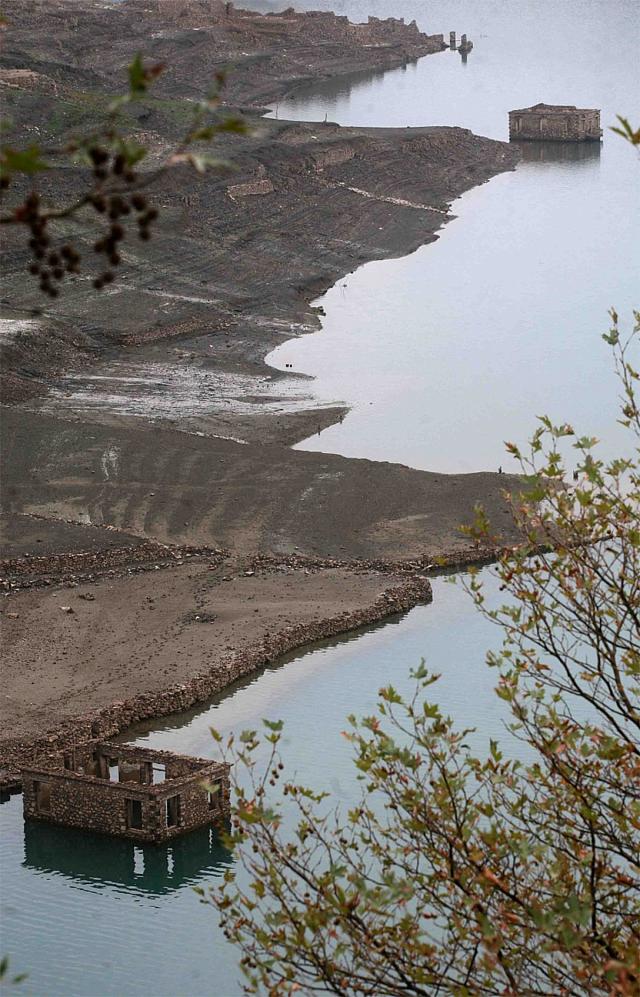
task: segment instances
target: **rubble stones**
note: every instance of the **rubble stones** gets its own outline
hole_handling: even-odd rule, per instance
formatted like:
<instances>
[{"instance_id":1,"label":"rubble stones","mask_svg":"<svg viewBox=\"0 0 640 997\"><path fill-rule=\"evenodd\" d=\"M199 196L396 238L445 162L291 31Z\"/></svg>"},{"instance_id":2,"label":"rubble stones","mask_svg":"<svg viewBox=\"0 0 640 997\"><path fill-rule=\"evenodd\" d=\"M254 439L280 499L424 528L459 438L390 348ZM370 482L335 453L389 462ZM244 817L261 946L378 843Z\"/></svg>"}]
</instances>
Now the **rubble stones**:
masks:
<instances>
[{"instance_id":1,"label":"rubble stones","mask_svg":"<svg viewBox=\"0 0 640 997\"><path fill-rule=\"evenodd\" d=\"M14 739L3 742L0 764L5 771L6 785L15 785L20 770L30 766L45 752L66 750L84 740L112 737L138 722L186 710L222 691L227 685L302 646L380 621L388 616L406 611L419 603L429 602L432 597L430 581L425 577L407 576L388 589L368 607L342 613L310 623L289 625L276 632L267 634L260 640L220 657L211 668L196 675L189 682L172 685L161 691L142 694L66 721L39 738L26 740Z\"/></svg>"},{"instance_id":2,"label":"rubble stones","mask_svg":"<svg viewBox=\"0 0 640 997\"><path fill-rule=\"evenodd\" d=\"M136 544L102 550L9 558L0 559L0 590L9 591L33 587L42 587L54 584L65 584L71 588L79 581L90 581L105 575L115 577L117 573L133 573L173 566L183 558L205 556L210 559L211 566L222 563L227 555L226 551L206 546L199 547L166 545L152 540L142 540Z\"/></svg>"}]
</instances>

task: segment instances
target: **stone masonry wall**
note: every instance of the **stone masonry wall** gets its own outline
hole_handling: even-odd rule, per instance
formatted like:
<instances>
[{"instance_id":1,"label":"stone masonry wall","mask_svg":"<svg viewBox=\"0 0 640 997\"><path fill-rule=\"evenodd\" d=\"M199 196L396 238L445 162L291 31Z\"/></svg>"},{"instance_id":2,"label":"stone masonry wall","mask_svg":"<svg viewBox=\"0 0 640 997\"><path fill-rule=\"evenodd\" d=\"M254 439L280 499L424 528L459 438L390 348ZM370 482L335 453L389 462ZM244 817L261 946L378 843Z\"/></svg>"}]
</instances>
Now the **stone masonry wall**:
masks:
<instances>
[{"instance_id":1,"label":"stone masonry wall","mask_svg":"<svg viewBox=\"0 0 640 997\"><path fill-rule=\"evenodd\" d=\"M531 109L527 111L511 112L509 116L509 127L510 139L565 141L572 141L576 142L600 138L600 114L598 110L590 109L569 109L561 113L549 111Z\"/></svg>"},{"instance_id":2,"label":"stone masonry wall","mask_svg":"<svg viewBox=\"0 0 640 997\"><path fill-rule=\"evenodd\" d=\"M122 547L113 547L97 550L37 556L27 555L20 557L0 559L0 590L8 591L32 587L45 587L50 584L71 580L85 579L89 580L128 569L129 573L182 563L186 559L202 555L206 556L216 563L221 563L227 552L217 548L169 545L153 541L142 540Z\"/></svg>"},{"instance_id":3,"label":"stone masonry wall","mask_svg":"<svg viewBox=\"0 0 640 997\"><path fill-rule=\"evenodd\" d=\"M313 156L316 170L323 169L328 166L338 165L350 161L355 157L356 151L352 144L336 143L314 152Z\"/></svg>"},{"instance_id":4,"label":"stone masonry wall","mask_svg":"<svg viewBox=\"0 0 640 997\"><path fill-rule=\"evenodd\" d=\"M73 718L41 737L24 741L18 739L4 742L0 762L4 772L0 779L0 785L15 785L19 783L18 771L51 752L58 752L92 738L113 736L140 721L182 711L216 694L237 679L275 660L282 655L300 646L376 622L395 613L403 612L421 602L431 600L431 585L426 576L409 575L401 583L390 587L368 607L342 613L310 623L293 624L219 660L212 669L194 676L190 681L155 692L143 694Z\"/></svg>"},{"instance_id":5,"label":"stone masonry wall","mask_svg":"<svg viewBox=\"0 0 640 997\"><path fill-rule=\"evenodd\" d=\"M239 197L244 197L254 195L264 195L272 193L274 189L271 179L265 178L248 182L227 186L227 195L233 200Z\"/></svg>"},{"instance_id":6,"label":"stone masonry wall","mask_svg":"<svg viewBox=\"0 0 640 997\"><path fill-rule=\"evenodd\" d=\"M148 787L129 784L103 783L99 780L70 773L56 773L34 769L23 774L23 805L25 817L42 820L87 830L148 841L152 840L156 822L149 809ZM126 829L126 799L138 800L142 803L143 827L149 828L138 831ZM50 788L50 803L48 813L40 812L36 800L36 783L48 783Z\"/></svg>"},{"instance_id":7,"label":"stone masonry wall","mask_svg":"<svg viewBox=\"0 0 640 997\"><path fill-rule=\"evenodd\" d=\"M221 824L228 818L230 802L229 767L225 764L128 746L94 741L74 748L75 764L89 764L95 755L132 764L148 761L164 761L169 779L157 784L143 784L136 781L119 782L63 769L64 759L61 753L52 753L39 759L39 764L23 771L23 804L25 817L146 842L160 842L208 824ZM141 828L130 827L127 817L128 803L131 799L141 804ZM179 823L175 826L167 826L167 799L179 796ZM48 804L38 806L38 784L48 787ZM208 786L219 786L215 807L210 807Z\"/></svg>"},{"instance_id":8,"label":"stone masonry wall","mask_svg":"<svg viewBox=\"0 0 640 997\"><path fill-rule=\"evenodd\" d=\"M372 16L364 23L352 23L347 16L328 11L298 11L292 6L282 11L268 12L264 16L254 11L243 9L242 4L227 3L223 0L149 0L148 5L152 12L161 14L166 21L174 20L183 25L197 26L219 22L225 24L242 23L246 37L256 28L268 34L270 27L281 32L285 27L289 37L297 35L312 43L341 43L350 42L365 46L395 46L418 47L423 55L425 51L438 51L444 47L443 34L428 35L420 31L415 20L406 24L404 18L389 17L385 19Z\"/></svg>"}]
</instances>

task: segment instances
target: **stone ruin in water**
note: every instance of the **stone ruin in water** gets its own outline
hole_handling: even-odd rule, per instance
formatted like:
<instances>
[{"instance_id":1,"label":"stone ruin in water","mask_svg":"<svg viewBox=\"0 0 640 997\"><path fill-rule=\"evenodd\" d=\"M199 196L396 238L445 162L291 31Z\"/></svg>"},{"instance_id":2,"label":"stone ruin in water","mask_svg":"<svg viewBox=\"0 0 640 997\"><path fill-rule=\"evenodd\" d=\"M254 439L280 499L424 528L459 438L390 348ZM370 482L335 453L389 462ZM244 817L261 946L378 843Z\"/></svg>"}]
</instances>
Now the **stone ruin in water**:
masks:
<instances>
[{"instance_id":1,"label":"stone ruin in water","mask_svg":"<svg viewBox=\"0 0 640 997\"><path fill-rule=\"evenodd\" d=\"M52 753L22 771L24 815L28 818L151 843L161 843L196 828L211 824L223 826L229 815L229 766L223 763L128 745L93 740L82 744L68 751Z\"/></svg>"},{"instance_id":2,"label":"stone ruin in water","mask_svg":"<svg viewBox=\"0 0 640 997\"><path fill-rule=\"evenodd\" d=\"M602 134L600 123L600 111L596 109L584 109L569 105L549 105L540 103L528 108L509 111L509 134L510 140L560 141L569 142L600 141Z\"/></svg>"}]
</instances>

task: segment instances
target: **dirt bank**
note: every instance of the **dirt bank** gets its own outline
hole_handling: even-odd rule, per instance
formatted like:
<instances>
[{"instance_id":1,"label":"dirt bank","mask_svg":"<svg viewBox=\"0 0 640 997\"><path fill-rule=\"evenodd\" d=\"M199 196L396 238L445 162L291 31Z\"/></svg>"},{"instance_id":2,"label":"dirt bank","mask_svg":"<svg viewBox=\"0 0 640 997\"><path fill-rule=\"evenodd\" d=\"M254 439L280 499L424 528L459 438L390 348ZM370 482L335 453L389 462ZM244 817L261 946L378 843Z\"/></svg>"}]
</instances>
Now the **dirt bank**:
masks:
<instances>
[{"instance_id":1,"label":"dirt bank","mask_svg":"<svg viewBox=\"0 0 640 997\"><path fill-rule=\"evenodd\" d=\"M369 260L402 255L433 239L445 221L452 198L514 164L514 154L502 143L476 137L464 129L361 130L268 121L236 154L233 183L215 176L199 181L185 169L157 185L154 197L162 212L157 238L150 243L124 240L125 267L98 300L88 280L79 280L65 289L64 297L42 315L20 324L18 310L8 311L8 329L3 349L7 401L20 401L20 384L29 407L64 416L74 412L89 421L128 421L141 418L180 426L185 429L246 440L288 443L339 417L340 409L317 410L307 378L281 375L264 365L264 356L283 340L320 328L319 315L308 303L341 276ZM4 294L26 310L43 302L25 280L26 254L8 240L3 258ZM268 192L230 196L229 191L250 184L257 176L269 181ZM90 262L94 231L79 236ZM44 402L37 401L38 389L47 393Z\"/></svg>"},{"instance_id":2,"label":"dirt bank","mask_svg":"<svg viewBox=\"0 0 640 997\"><path fill-rule=\"evenodd\" d=\"M3 505L8 539L3 551L7 596L1 604L7 652L0 762L10 770L39 746L123 730L129 723L187 707L286 650L408 608L429 595L428 582L418 576L439 559L461 564L490 553L470 546L458 530L482 501L502 542L515 539L502 489L515 485L506 475L433 475L396 465L292 451L287 446L340 417L340 406L317 408L307 379L267 369L263 358L278 342L320 327L319 314L309 303L344 274L369 260L400 256L437 237L454 197L516 163L510 147L455 128L367 129L261 120L254 108L306 81L356 70L378 72L441 49L441 40L393 20L356 27L332 15L258 16L227 8L217 0L106 3L87 0L7 0L6 72L0 78L3 96L22 134L53 143L93 126L122 82L124 68L138 49L169 66L154 95L125 111L153 161L181 134L193 103L218 68L230 66L228 100L254 107L251 138L228 137L220 153L234 163L234 174L199 177L184 169L158 184L153 197L161 211L158 235L150 244L126 239L118 277L99 300L86 277L72 282L56 304L45 306L26 279L27 253L11 234L3 242ZM67 199L84 183L80 170L63 170L52 175L50 191ZM76 233L88 259L96 233L83 221Z\"/></svg>"},{"instance_id":3,"label":"dirt bank","mask_svg":"<svg viewBox=\"0 0 640 997\"><path fill-rule=\"evenodd\" d=\"M238 104L262 106L298 86L318 80L367 71L383 72L445 48L442 34L427 34L400 19L369 18L367 24L351 24L347 18L326 12L296 13L293 9L264 16L221 0L128 0L106 3L96 0L4 0L3 6L10 28L5 45L4 76L7 85L55 95L72 83L77 91L105 90L114 85L123 86L123 69L131 60L131 52L141 51L150 60L167 65L158 90L164 97L199 98L207 95L216 71L228 71L227 97ZM30 53L28 64L21 60L26 47ZM105 29L109 31L109 46L103 45Z\"/></svg>"},{"instance_id":4,"label":"dirt bank","mask_svg":"<svg viewBox=\"0 0 640 997\"><path fill-rule=\"evenodd\" d=\"M27 592L3 602L3 690L1 699L0 784L15 783L21 766L43 749L62 748L86 737L112 735L141 720L184 709L223 689L227 684L299 646L371 623L431 598L427 578L395 576L364 569L290 567L285 561L247 570L237 559L229 559L221 565L205 557L162 572L161 586L155 574L116 578L51 590Z\"/></svg>"},{"instance_id":5,"label":"dirt bank","mask_svg":"<svg viewBox=\"0 0 640 997\"><path fill-rule=\"evenodd\" d=\"M8 408L1 427L6 465L3 501L10 512L55 516L60 519L111 526L160 542L220 547L243 553L298 553L329 558L400 561L425 555L430 560L467 551L470 545L458 527L473 520L475 503L481 500L497 532L506 539L516 538L503 490L518 487L515 477L487 473L448 475L418 471L403 466L291 450L280 446L246 445L145 426L113 427L47 418Z\"/></svg>"},{"instance_id":6,"label":"dirt bank","mask_svg":"<svg viewBox=\"0 0 640 997\"><path fill-rule=\"evenodd\" d=\"M369 260L402 255L435 238L454 197L516 163L510 146L478 137L461 128L344 129L330 123L306 124L267 120L254 116L250 139L227 134L216 151L233 165L232 174L197 177L192 169L175 170L154 188L153 200L161 212L157 238L147 244L128 236L123 244L124 265L97 303L90 279L74 279L59 301L32 315L44 302L25 275L29 257L12 233L3 232L3 399L11 404L48 394L47 411L76 412L89 421L127 420L140 417L214 435L288 444L339 418L340 408L316 410L306 379L281 375L264 366L263 357L283 340L320 327L319 317L309 302L343 275ZM124 68L137 50L168 67L149 97L124 110L125 124L147 145L151 163L182 135L190 120L194 98L205 94L214 72L228 68L228 101L262 104L266 89L280 94L309 79L361 70L376 72L441 49L443 41L393 19L357 27L332 15L266 16L227 10L222 2L129 2L110 5L80 0L9 1L1 94L21 140L56 143L93 128L124 81ZM57 170L48 180L51 193L66 201L84 188L83 171ZM90 272L96 229L81 221L75 232ZM107 49L95 40L110 38Z\"/></svg>"},{"instance_id":7,"label":"dirt bank","mask_svg":"<svg viewBox=\"0 0 640 997\"><path fill-rule=\"evenodd\" d=\"M112 735L136 721L182 709L222 689L227 683L291 649L407 609L429 596L428 581L422 575L439 563L462 564L490 556L493 551L472 546L459 532L458 523L471 520L478 495L504 538L513 532L502 490L518 484L506 475L434 475L398 466L326 456L197 437L174 431L72 424L8 408L3 421L7 467L4 491L11 556L4 560L2 615L4 680L0 761L7 782L15 781L16 765L44 746L67 744L96 732ZM236 553L225 561L221 547L231 547Z\"/></svg>"}]
</instances>

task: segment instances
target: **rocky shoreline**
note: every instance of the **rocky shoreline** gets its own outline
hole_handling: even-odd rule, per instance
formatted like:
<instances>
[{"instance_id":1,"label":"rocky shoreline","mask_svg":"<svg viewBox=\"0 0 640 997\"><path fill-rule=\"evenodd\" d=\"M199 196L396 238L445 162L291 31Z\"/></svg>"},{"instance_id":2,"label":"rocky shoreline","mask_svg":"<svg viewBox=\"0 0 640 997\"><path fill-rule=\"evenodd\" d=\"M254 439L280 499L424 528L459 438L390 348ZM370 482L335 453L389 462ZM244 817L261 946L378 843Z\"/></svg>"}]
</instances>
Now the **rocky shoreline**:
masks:
<instances>
[{"instance_id":1,"label":"rocky shoreline","mask_svg":"<svg viewBox=\"0 0 640 997\"><path fill-rule=\"evenodd\" d=\"M68 720L50 724L43 733L21 738L4 734L0 743L0 790L19 789L21 768L31 763L43 753L62 750L93 737L111 737L124 731L135 723L182 711L211 697L244 676L271 663L285 654L312 643L375 623L392 615L404 612L421 602L428 602L431 598L431 584L426 576L410 575L405 577L383 576L386 588L367 606L346 609L333 615L304 622L293 622L279 630L265 634L261 639L242 643L242 647L218 656L213 668L198 672L185 681L147 692L75 715ZM367 568L358 564L358 572L365 573ZM253 576L256 572L249 570L244 576ZM387 579L395 583L388 587Z\"/></svg>"},{"instance_id":2,"label":"rocky shoreline","mask_svg":"<svg viewBox=\"0 0 640 997\"><path fill-rule=\"evenodd\" d=\"M2 246L3 316L4 588L5 667L12 692L4 696L0 764L14 783L17 764L37 752L97 733L110 737L134 722L188 707L287 651L403 611L430 596L426 573L436 565L462 565L487 560L515 537L506 492L518 484L507 476L431 474L396 465L291 451L289 445L341 417L340 405L317 408L305 379L267 369L263 358L276 344L321 325L311 301L341 276L369 260L403 255L436 238L453 198L517 162L510 146L456 128L356 129L260 119L258 108L310 80L357 71L379 72L442 49L442 38L392 19L355 27L336 15L256 15L213 0L145 0L143 19L138 0L112 5L90 0L8 1L7 71L0 81L22 132L54 141L90 125L104 97L121 87L122 69L137 49L169 66L156 95L139 108L131 125L156 155L174 141L190 101L202 94L203 80L224 63L230 67L227 100L248 109L255 126L249 140L230 137L222 152L235 163L233 176L196 177L178 169L153 194L162 214L157 240L141 247L125 244L126 268L98 303L86 279L66 289L62 303L33 314L42 303L25 280L26 252L9 237ZM475 503L482 502L496 529L496 542L483 550L469 545L457 528L472 519ZM269 631L259 633L242 585L256 576L267 595L258 617ZM281 626L287 574L295 574L306 596ZM158 598L173 606L169 631L149 622ZM90 581L92 595L62 615L60 585L79 598ZM207 594L212 583L230 622L220 624ZM54 188L67 195L78 180L61 172L53 178ZM97 59L93 38L109 36L114 44ZM78 238L89 248L94 235L81 225Z\"/></svg>"}]
</instances>

